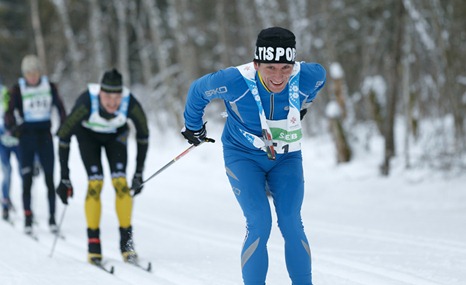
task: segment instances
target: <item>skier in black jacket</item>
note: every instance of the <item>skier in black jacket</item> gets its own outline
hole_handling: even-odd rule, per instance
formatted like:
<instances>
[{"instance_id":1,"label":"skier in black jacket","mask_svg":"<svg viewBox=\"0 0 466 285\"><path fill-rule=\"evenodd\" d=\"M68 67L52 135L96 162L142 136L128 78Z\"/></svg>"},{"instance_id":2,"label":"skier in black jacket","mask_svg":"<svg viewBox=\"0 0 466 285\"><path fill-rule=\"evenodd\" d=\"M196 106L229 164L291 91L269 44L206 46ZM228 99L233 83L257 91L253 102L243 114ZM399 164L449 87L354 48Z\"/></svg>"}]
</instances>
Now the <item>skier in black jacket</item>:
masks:
<instances>
[{"instance_id":1,"label":"skier in black jacket","mask_svg":"<svg viewBox=\"0 0 466 285\"><path fill-rule=\"evenodd\" d=\"M132 210L132 195L140 194L145 160L148 148L148 141L149 133L146 116L139 102L122 83L122 77L117 69L106 71L100 84L89 84L87 89L77 100L71 112L58 131L59 142L59 154L61 170L61 182L56 191L64 204L68 204L68 198L73 196L73 188L70 180L68 164L69 156L69 146L72 135L76 135L81 155L88 177L88 185L85 203L85 211L87 223L88 245L88 262L93 263L100 263L102 256L100 236L101 201L100 196L103 185L103 171L101 157L102 149L106 153L111 173L112 183L116 193L116 208L120 229L120 248L124 261L133 262L138 258L133 245L131 218ZM127 119L132 120L136 129L137 150L136 163L136 169L132 182L132 189L137 189L131 194L126 179L127 153L127 142L129 131Z\"/></svg>"},{"instance_id":2,"label":"skier in black jacket","mask_svg":"<svg viewBox=\"0 0 466 285\"><path fill-rule=\"evenodd\" d=\"M51 127L52 107L56 107L58 111L61 123L66 117L66 112L61 99L58 93L56 85L48 80L47 76L44 75L38 57L34 55L28 55L23 58L21 68L24 77L19 78L18 83L11 88L10 93L11 97L4 117L7 130L14 135L19 137L19 143L20 161L23 187L23 192L22 197L25 216L25 231L28 235L33 233L33 213L31 207L31 191L33 179L34 161L38 157L44 172L49 208L49 223L51 231L56 233L57 229L55 218L55 211L56 201L54 181L54 148ZM15 114L19 114L20 120L18 120Z\"/></svg>"}]
</instances>

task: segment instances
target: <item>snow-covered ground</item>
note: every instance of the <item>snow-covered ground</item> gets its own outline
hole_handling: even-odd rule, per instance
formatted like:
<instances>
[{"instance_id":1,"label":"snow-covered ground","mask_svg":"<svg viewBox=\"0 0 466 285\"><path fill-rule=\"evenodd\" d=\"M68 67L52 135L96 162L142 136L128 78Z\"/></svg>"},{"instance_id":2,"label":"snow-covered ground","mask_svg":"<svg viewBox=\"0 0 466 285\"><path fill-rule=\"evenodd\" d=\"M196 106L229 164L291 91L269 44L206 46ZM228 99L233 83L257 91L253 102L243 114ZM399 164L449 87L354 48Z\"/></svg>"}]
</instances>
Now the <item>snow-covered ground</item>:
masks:
<instances>
[{"instance_id":1,"label":"snow-covered ground","mask_svg":"<svg viewBox=\"0 0 466 285\"><path fill-rule=\"evenodd\" d=\"M209 134L219 140L214 144L205 144L195 149L147 184L140 196L135 198L133 224L137 251L142 258L152 262L154 272L148 273L122 263L118 248L119 238L113 191L107 178L102 196L103 206L101 233L104 257L116 267L114 277L86 263L87 242L84 203L87 181L77 149L77 142L73 141L71 156L71 178L76 192L67 209L62 228L66 240L58 239L53 257L49 257L54 239L48 232L46 198L42 174L34 182L33 205L38 224L37 229L39 241L35 241L23 234L23 219L16 170L13 184L12 195L18 212L13 215L14 226L0 221L0 285L20 284L69 285L102 284L213 285L242 285L240 270L240 251L245 231L243 215L230 189L224 170L219 132L215 128ZM405 171L400 161L394 161L391 176L387 178L380 177L378 166L383 154L375 148L372 153L361 154L349 165L335 165L333 144L325 138L305 140L303 149L306 184L306 191L302 214L305 227L312 249L314 285L466 285L466 176L445 179L440 175L418 171ZM153 132L145 175L146 178L189 146L181 137L165 137ZM268 248L270 261L267 285L289 284L283 256L283 242L275 222ZM134 144L130 144L129 178L133 173ZM58 220L64 208L58 200Z\"/></svg>"}]
</instances>

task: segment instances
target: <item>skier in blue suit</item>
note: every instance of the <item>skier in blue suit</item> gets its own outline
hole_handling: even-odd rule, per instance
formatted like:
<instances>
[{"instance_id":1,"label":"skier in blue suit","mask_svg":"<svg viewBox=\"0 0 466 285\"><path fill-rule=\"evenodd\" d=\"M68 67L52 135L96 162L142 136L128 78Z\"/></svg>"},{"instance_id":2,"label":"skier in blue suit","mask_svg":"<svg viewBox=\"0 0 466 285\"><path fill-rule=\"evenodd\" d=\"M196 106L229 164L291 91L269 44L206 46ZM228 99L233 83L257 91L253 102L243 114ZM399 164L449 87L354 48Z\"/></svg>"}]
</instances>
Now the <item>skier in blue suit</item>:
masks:
<instances>
[{"instance_id":1,"label":"skier in blue suit","mask_svg":"<svg viewBox=\"0 0 466 285\"><path fill-rule=\"evenodd\" d=\"M212 99L220 99L224 100L228 115L222 136L223 149L226 172L233 191L246 219L247 231L241 254L241 266L244 285L264 285L268 266L267 242L271 231L272 221L271 209L266 192L266 187L270 191L278 219L278 224L285 241L285 256L287 268L293 285L312 285L312 279L310 246L305 234L301 217L301 209L304 192L304 183L300 140L302 136L301 121L311 103L325 83L326 71L322 66L316 63L295 62L296 50L295 36L291 31L277 26L262 30L258 35L253 62L208 74L194 81L189 89L184 114L185 124L182 133L189 143L197 145L205 141L207 134L203 117L205 107Z\"/></svg>"},{"instance_id":2,"label":"skier in blue suit","mask_svg":"<svg viewBox=\"0 0 466 285\"><path fill-rule=\"evenodd\" d=\"M3 177L1 185L3 197L2 202L2 216L3 220L7 221L11 220L10 219L9 211L14 209L10 196L10 192L11 180L12 169L10 161L11 154L14 153L15 154L19 165L20 157L19 149L18 147L19 141L17 137L15 137L13 133L5 129L4 120L4 112L8 105L10 98L7 88L0 83L0 158ZM19 167L19 174L22 167Z\"/></svg>"}]
</instances>

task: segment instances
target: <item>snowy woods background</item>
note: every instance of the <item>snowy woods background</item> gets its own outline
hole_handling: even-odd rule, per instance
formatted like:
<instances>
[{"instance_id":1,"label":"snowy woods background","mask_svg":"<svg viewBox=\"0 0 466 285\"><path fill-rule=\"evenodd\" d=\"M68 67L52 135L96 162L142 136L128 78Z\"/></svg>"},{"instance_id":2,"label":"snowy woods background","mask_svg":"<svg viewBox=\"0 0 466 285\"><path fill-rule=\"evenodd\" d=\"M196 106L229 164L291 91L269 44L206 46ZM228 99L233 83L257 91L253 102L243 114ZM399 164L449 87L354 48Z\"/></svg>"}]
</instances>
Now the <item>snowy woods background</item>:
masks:
<instances>
[{"instance_id":1,"label":"snowy woods background","mask_svg":"<svg viewBox=\"0 0 466 285\"><path fill-rule=\"evenodd\" d=\"M336 161L343 163L365 154L354 151L370 146L370 140L381 136L384 140L385 150L381 158L381 174L390 174L390 161L395 157L403 158L406 167L427 167L455 172L466 168L466 63L465 59L466 51L466 2L462 0L332 0L326 1L304 0L221 0L217 1L185 0L117 0L113 1L93 0L0 0L0 75L4 84L10 87L20 75L20 61L25 54L36 53L42 60L47 73L58 85L69 109L80 92L84 90L86 82L98 82L104 70L115 66L124 74L125 82L145 105L152 124L162 131L178 132L182 124L182 112L185 95L192 80L206 73L230 66L244 63L252 59L256 35L262 28L278 25L291 29L297 36L298 60L320 62L328 71L327 83L306 118L306 135L311 136L331 134L337 150ZM222 104L214 104L207 114L209 121L221 121Z\"/></svg>"}]
</instances>

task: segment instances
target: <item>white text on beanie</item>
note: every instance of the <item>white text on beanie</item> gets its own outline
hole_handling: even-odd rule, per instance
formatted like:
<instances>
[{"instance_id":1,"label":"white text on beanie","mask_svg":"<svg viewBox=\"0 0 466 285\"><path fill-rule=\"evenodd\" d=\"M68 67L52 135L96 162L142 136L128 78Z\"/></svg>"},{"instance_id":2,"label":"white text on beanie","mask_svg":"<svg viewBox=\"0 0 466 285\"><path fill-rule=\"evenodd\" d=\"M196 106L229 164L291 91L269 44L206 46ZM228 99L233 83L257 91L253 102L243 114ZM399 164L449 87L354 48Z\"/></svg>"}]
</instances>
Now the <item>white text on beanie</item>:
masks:
<instances>
[{"instance_id":1,"label":"white text on beanie","mask_svg":"<svg viewBox=\"0 0 466 285\"><path fill-rule=\"evenodd\" d=\"M279 27L272 27L262 30L259 34L256 43L254 61L262 63L287 63L294 64L296 56L296 44L295 35L290 31L286 29Z\"/></svg>"}]
</instances>

